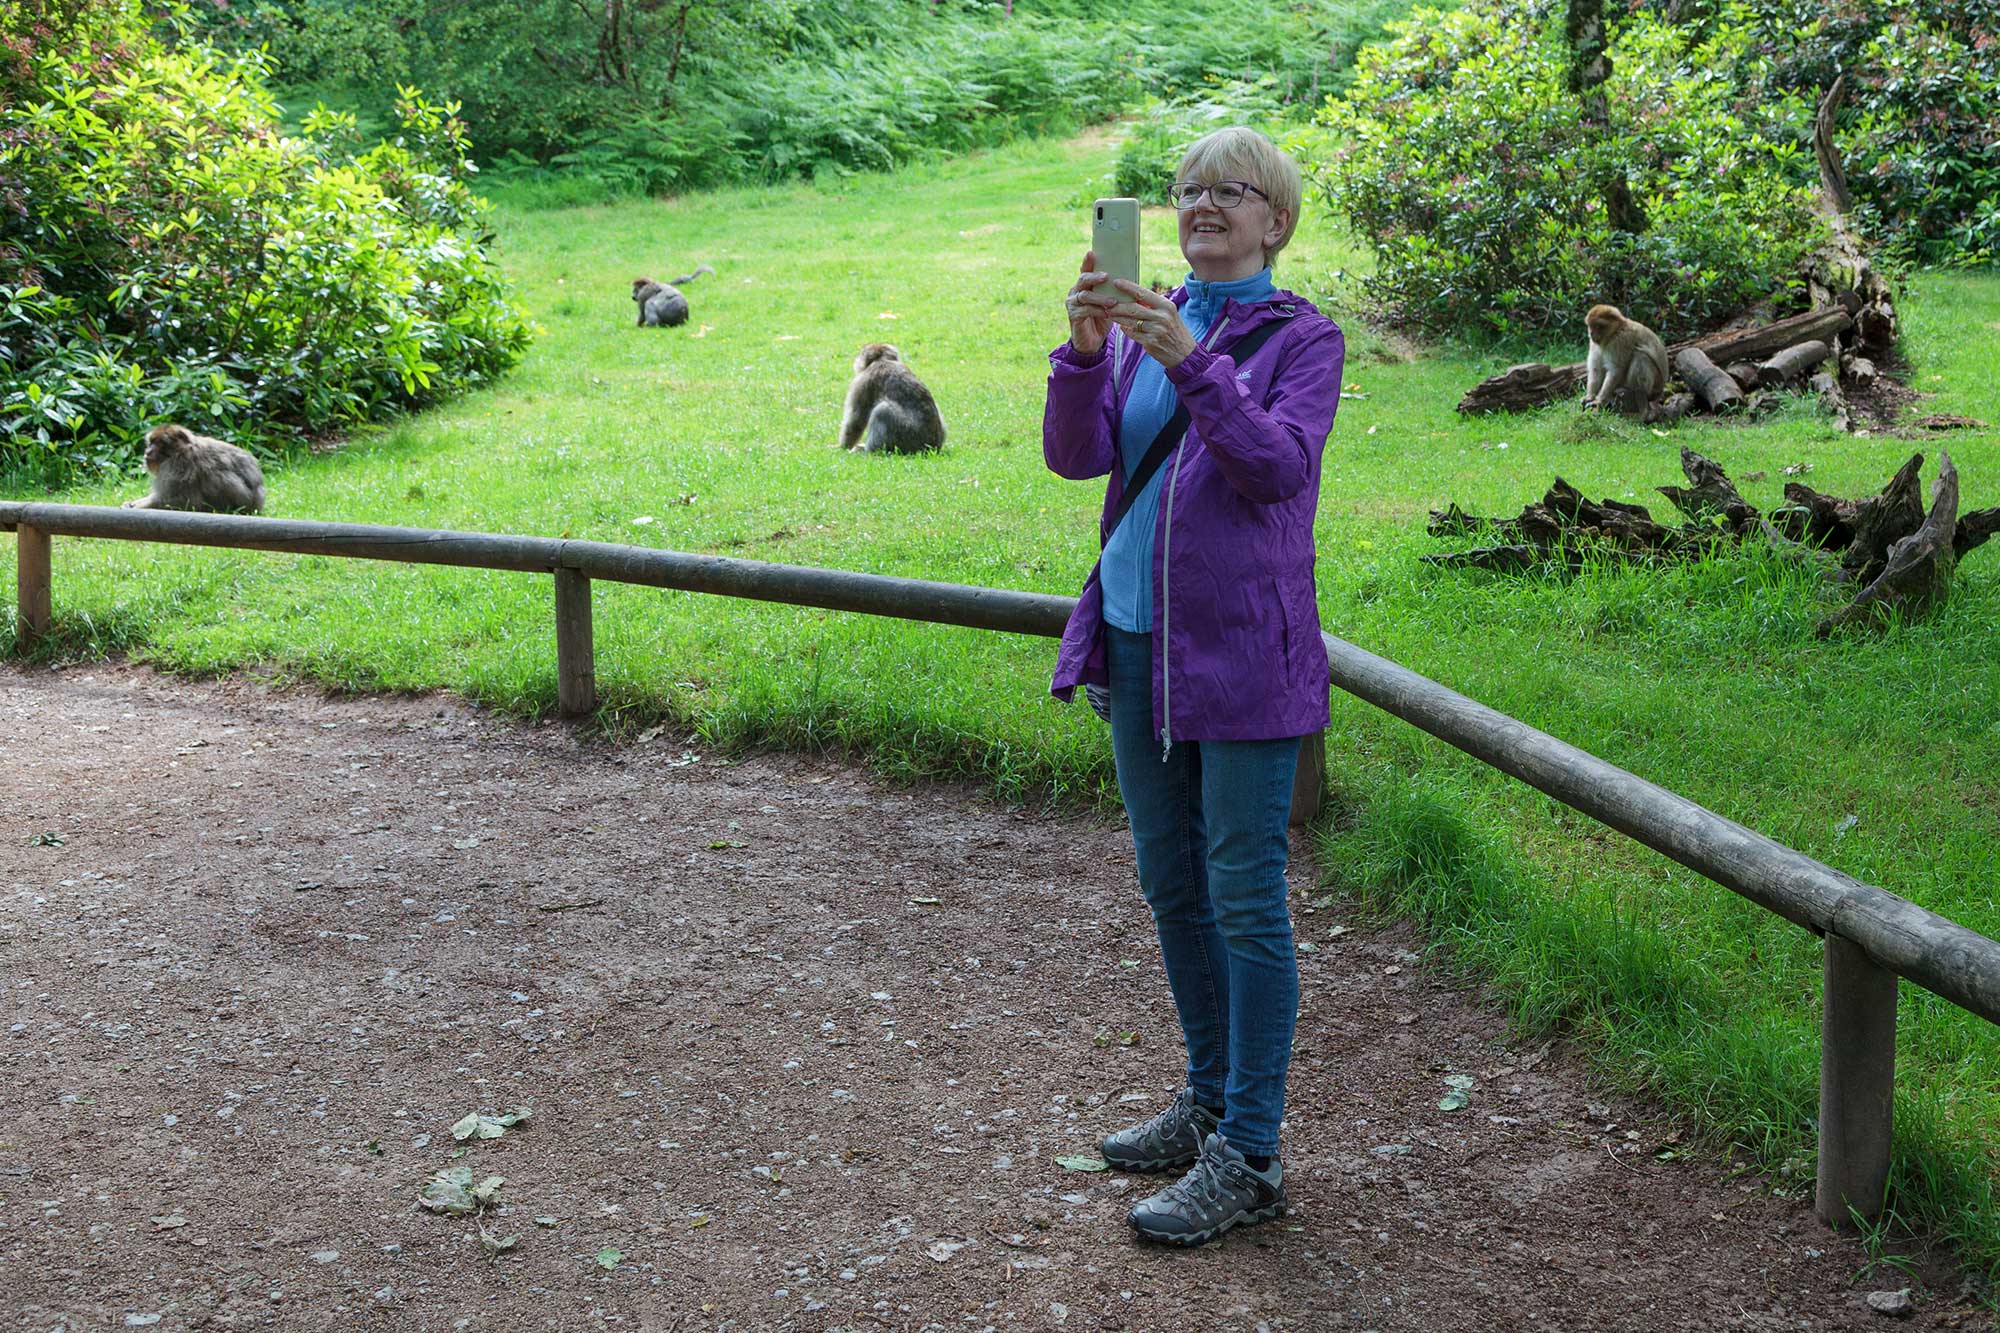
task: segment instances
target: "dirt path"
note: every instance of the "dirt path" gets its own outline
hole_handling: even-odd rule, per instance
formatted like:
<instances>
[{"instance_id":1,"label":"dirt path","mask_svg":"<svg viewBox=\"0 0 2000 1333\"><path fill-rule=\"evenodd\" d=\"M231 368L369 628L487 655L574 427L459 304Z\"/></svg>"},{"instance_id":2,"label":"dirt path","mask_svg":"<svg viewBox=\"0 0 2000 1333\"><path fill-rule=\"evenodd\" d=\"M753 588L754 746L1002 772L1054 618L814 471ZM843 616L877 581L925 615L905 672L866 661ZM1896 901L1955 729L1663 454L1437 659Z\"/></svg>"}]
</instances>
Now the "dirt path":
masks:
<instances>
[{"instance_id":1,"label":"dirt path","mask_svg":"<svg viewBox=\"0 0 2000 1333\"><path fill-rule=\"evenodd\" d=\"M1055 1165L1168 1093L1180 1067L1169 1000L1121 828L1010 813L961 790L895 790L846 766L782 755L730 763L663 738L617 751L436 699L332 700L240 682L189 684L126 668L6 670L0 683L0 1324L43 1332L113 1327L452 1330L940 1329L1813 1330L1888 1325L1862 1303L1894 1270L1854 1283L1862 1252L1717 1163L1655 1159L1671 1131L1642 1108L1602 1095L1564 1054L1507 1050L1498 1015L1433 981L1400 931L1331 933L1338 911L1302 916L1304 999L1286 1139L1293 1216L1192 1254L1138 1247L1121 1221L1142 1181ZM471 1221L418 1211L423 1182L454 1164L506 1178L483 1225L516 1246L490 1256ZM519 1103L533 1119L453 1160L453 1122ZM1988 1328L1940 1276L1912 1326ZM1478 1079L1467 1110L1436 1109L1452 1073Z\"/></svg>"}]
</instances>

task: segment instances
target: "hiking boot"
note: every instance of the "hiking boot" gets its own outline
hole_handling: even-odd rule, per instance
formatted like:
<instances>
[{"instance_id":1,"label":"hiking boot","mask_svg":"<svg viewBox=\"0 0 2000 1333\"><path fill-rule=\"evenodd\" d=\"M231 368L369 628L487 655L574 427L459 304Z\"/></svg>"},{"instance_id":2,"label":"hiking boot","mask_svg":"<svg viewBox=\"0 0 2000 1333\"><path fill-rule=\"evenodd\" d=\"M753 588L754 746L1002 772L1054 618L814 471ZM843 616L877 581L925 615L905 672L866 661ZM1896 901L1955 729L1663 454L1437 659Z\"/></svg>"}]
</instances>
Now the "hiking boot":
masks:
<instances>
[{"instance_id":1,"label":"hiking boot","mask_svg":"<svg viewBox=\"0 0 2000 1333\"><path fill-rule=\"evenodd\" d=\"M1100 1153L1112 1168L1137 1172L1151 1172L1184 1169L1198 1159L1204 1137L1218 1130L1218 1119L1197 1103L1191 1088L1183 1088L1166 1109L1144 1122L1118 1131L1101 1140Z\"/></svg>"},{"instance_id":2,"label":"hiking boot","mask_svg":"<svg viewBox=\"0 0 2000 1333\"><path fill-rule=\"evenodd\" d=\"M1281 1215L1288 1208L1280 1164L1274 1156L1267 1172L1251 1169L1243 1155L1216 1132L1206 1136L1199 1158L1183 1178L1135 1206L1127 1219L1142 1239L1181 1246L1198 1246L1218 1237L1235 1226L1255 1224Z\"/></svg>"}]
</instances>

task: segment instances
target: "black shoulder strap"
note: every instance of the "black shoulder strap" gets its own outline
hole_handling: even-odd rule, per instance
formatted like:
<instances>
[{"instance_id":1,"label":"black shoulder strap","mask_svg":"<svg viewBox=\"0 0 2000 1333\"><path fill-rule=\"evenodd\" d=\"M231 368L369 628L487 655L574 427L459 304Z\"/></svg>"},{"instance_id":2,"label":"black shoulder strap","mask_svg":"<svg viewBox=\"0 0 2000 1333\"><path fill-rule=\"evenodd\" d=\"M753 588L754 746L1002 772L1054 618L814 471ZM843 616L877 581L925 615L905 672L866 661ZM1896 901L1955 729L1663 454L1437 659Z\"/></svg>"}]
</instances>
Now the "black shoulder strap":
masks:
<instances>
[{"instance_id":1,"label":"black shoulder strap","mask_svg":"<svg viewBox=\"0 0 2000 1333\"><path fill-rule=\"evenodd\" d=\"M1105 531L1106 543L1135 503L1147 484L1177 446L1190 423L1190 415L1185 405L1177 402L1176 410L1154 439L1138 465L1126 479L1118 507ZM1276 319L1251 332L1227 350L1227 354L1239 368L1289 321Z\"/></svg>"}]
</instances>

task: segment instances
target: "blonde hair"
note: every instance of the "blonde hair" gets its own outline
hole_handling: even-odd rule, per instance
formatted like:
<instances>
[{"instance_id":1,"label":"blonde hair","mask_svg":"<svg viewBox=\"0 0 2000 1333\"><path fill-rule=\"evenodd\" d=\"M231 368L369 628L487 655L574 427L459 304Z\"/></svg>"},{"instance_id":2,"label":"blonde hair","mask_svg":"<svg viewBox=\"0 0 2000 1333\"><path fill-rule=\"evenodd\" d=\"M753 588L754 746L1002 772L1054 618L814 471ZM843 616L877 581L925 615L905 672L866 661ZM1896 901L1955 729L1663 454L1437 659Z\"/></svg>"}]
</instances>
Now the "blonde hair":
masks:
<instances>
[{"instance_id":1,"label":"blonde hair","mask_svg":"<svg viewBox=\"0 0 2000 1333\"><path fill-rule=\"evenodd\" d=\"M1263 191L1272 212L1285 211L1289 217L1284 232L1274 245L1265 248L1265 264L1274 266L1277 255L1290 240L1297 225L1302 192L1301 170L1295 161L1264 134L1242 126L1215 130L1191 144L1181 159L1177 179L1212 181L1227 179L1243 180Z\"/></svg>"}]
</instances>

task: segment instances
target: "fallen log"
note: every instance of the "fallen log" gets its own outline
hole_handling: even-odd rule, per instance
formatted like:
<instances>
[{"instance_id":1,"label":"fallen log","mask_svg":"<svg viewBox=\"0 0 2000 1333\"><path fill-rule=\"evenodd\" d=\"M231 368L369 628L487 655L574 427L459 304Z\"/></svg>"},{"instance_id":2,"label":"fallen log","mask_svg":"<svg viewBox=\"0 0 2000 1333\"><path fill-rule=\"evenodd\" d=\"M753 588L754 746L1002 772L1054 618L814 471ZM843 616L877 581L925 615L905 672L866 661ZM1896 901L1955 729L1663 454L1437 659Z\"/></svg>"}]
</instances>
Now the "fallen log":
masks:
<instances>
[{"instance_id":1,"label":"fallen log","mask_svg":"<svg viewBox=\"0 0 2000 1333\"><path fill-rule=\"evenodd\" d=\"M1674 367L1705 407L1712 412L1720 412L1741 405L1744 394L1733 378L1721 371L1701 349L1688 346L1674 357Z\"/></svg>"},{"instance_id":2,"label":"fallen log","mask_svg":"<svg viewBox=\"0 0 2000 1333\"><path fill-rule=\"evenodd\" d=\"M1758 365L1749 361L1734 361L1723 369L1737 383L1738 387L1746 392L1759 386Z\"/></svg>"},{"instance_id":3,"label":"fallen log","mask_svg":"<svg viewBox=\"0 0 2000 1333\"><path fill-rule=\"evenodd\" d=\"M1818 340L1809 340L1783 350L1757 366L1758 383L1762 388L1785 384L1795 380L1827 359L1832 351L1828 344Z\"/></svg>"},{"instance_id":4,"label":"fallen log","mask_svg":"<svg viewBox=\"0 0 2000 1333\"><path fill-rule=\"evenodd\" d=\"M1791 346L1815 340L1831 344L1834 338L1852 325L1854 316L1836 303L1819 307L1758 328L1730 334L1706 336L1683 345L1699 347L1714 361L1727 364L1740 360L1759 362Z\"/></svg>"},{"instance_id":5,"label":"fallen log","mask_svg":"<svg viewBox=\"0 0 2000 1333\"><path fill-rule=\"evenodd\" d=\"M1958 474L1945 451L1940 451L1940 473L1934 485L1932 508L1914 532L1892 544L1882 570L1847 607L1818 623L1815 634L1823 638L1840 626L1864 620L1880 624L1896 616L1914 620L1944 601L1956 560L1954 536L1957 524Z\"/></svg>"},{"instance_id":6,"label":"fallen log","mask_svg":"<svg viewBox=\"0 0 2000 1333\"><path fill-rule=\"evenodd\" d=\"M1578 392L1586 382L1586 362L1579 362L1566 366L1553 368L1545 363L1525 363L1512 366L1500 375L1482 381L1462 398L1457 410L1468 414L1495 411L1516 411L1532 409Z\"/></svg>"},{"instance_id":7,"label":"fallen log","mask_svg":"<svg viewBox=\"0 0 2000 1333\"><path fill-rule=\"evenodd\" d=\"M1713 362L1761 361L1799 342L1817 340L1828 343L1853 325L1854 317L1837 302L1754 328L1710 334L1668 347L1671 360L1682 350L1699 347ZM1521 363L1472 387L1461 399L1457 411L1469 414L1532 409L1579 391L1586 381L1586 363L1581 361L1556 368L1544 363Z\"/></svg>"}]
</instances>

